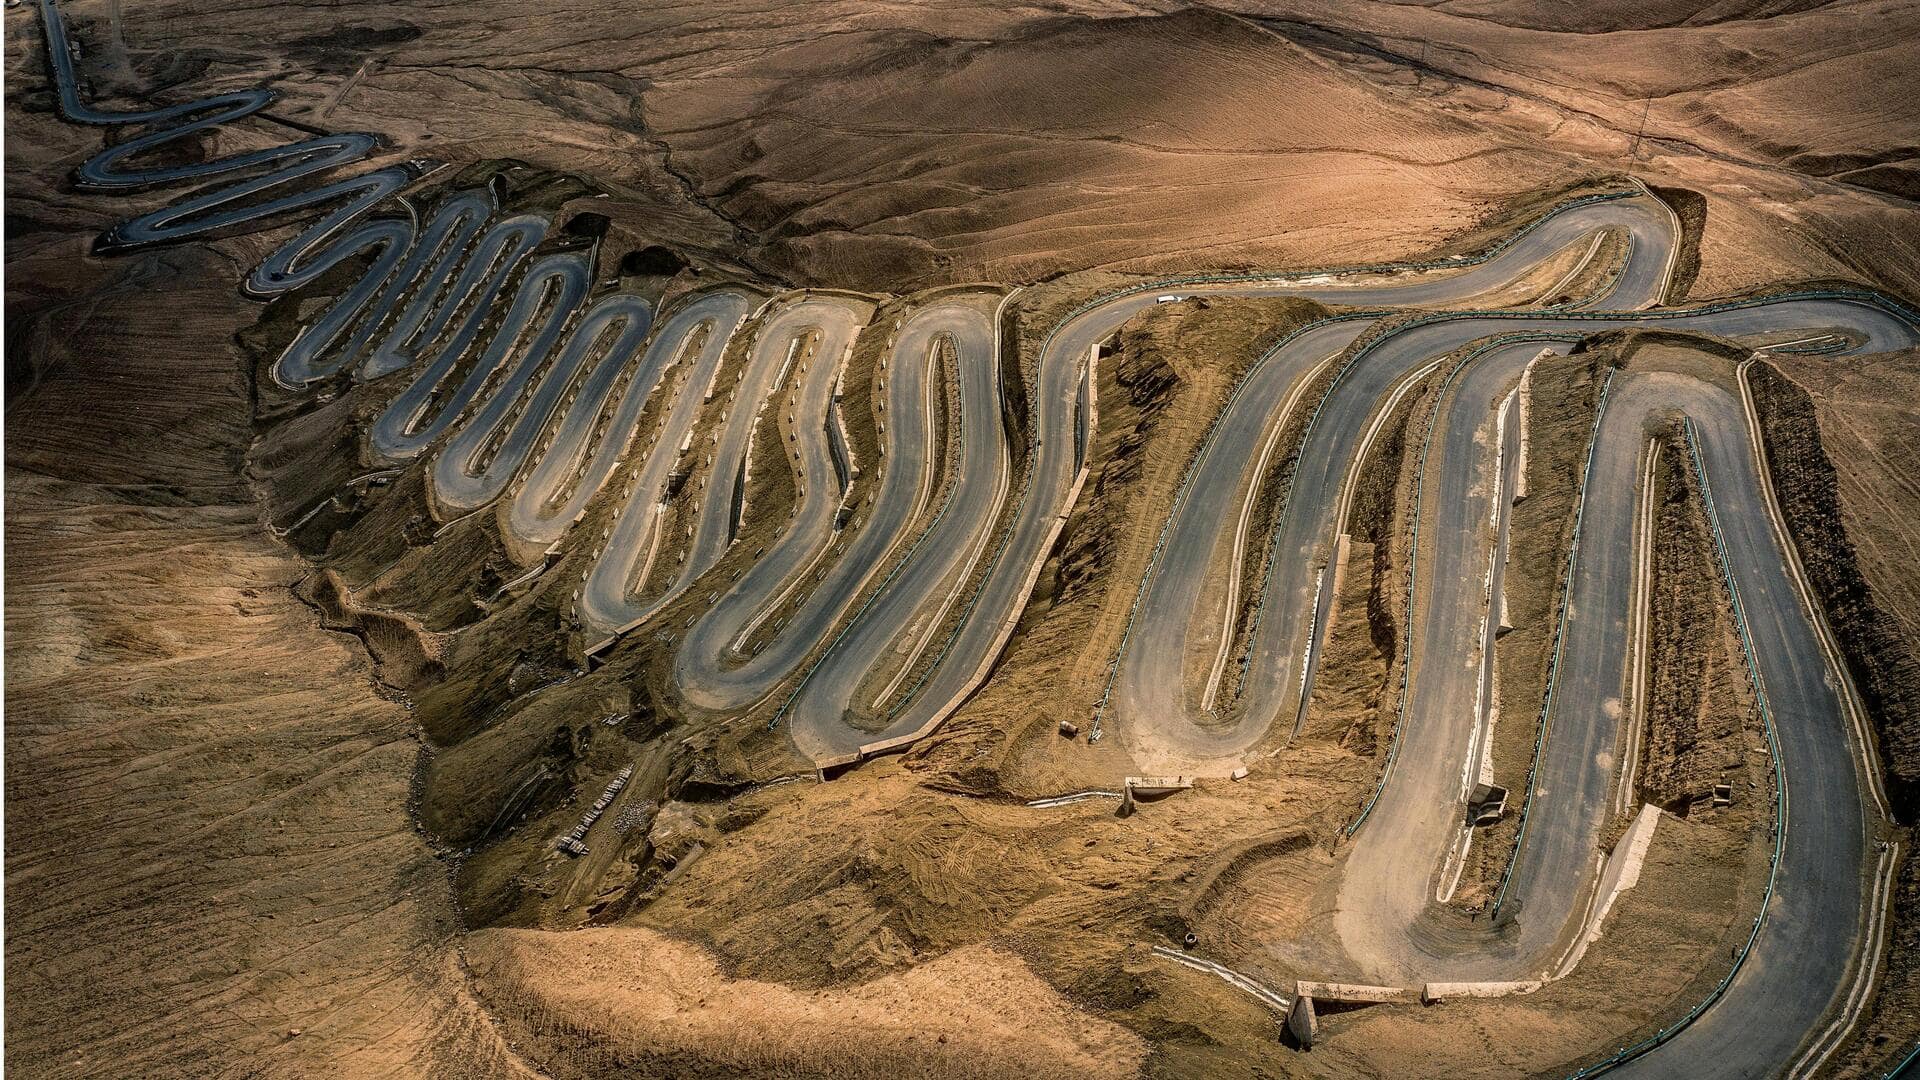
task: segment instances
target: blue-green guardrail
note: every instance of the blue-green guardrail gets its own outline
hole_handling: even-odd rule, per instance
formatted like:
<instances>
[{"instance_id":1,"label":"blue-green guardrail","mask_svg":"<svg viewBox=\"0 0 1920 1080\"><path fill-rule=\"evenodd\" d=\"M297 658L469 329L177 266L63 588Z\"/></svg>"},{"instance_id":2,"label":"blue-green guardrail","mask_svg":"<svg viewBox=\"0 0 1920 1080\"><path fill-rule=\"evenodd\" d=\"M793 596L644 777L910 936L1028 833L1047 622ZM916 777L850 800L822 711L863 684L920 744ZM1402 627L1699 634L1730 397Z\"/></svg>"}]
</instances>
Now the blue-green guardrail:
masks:
<instances>
[{"instance_id":1,"label":"blue-green guardrail","mask_svg":"<svg viewBox=\"0 0 1920 1080\"><path fill-rule=\"evenodd\" d=\"M1916 1044L1912 1051L1883 1076L1883 1080L1904 1080L1912 1075L1916 1065L1920 1065L1920 1044Z\"/></svg>"},{"instance_id":2,"label":"blue-green guardrail","mask_svg":"<svg viewBox=\"0 0 1920 1080\"><path fill-rule=\"evenodd\" d=\"M1542 340L1579 341L1581 336L1568 334L1547 338L1524 334L1503 336L1484 343L1463 356L1452 368L1443 381L1428 419L1419 463L1416 470L1408 563L1405 575L1404 618L1396 702L1396 713L1390 736L1388 753L1373 791L1359 814L1345 829L1346 836L1355 834L1373 810L1382 794L1398 754L1406 711L1414 633L1414 591L1417 578L1420 531L1423 515L1424 475L1439 414L1454 380L1474 361L1486 353L1509 344Z\"/></svg>"},{"instance_id":3,"label":"blue-green guardrail","mask_svg":"<svg viewBox=\"0 0 1920 1080\"><path fill-rule=\"evenodd\" d=\"M1820 289L1791 291L1766 296L1725 301L1693 308L1627 312L1554 312L1534 310L1470 310L1429 314L1401 322L1352 352L1322 394L1292 454L1296 459L1308 442L1324 410L1346 376L1374 349L1401 333L1425 325L1471 319L1522 321L1554 320L1611 322L1625 325L1699 317L1732 310L1805 300L1834 299L1882 309L1920 327L1920 313L1883 294L1866 290ZM1268 591L1279 556L1277 529L1271 539L1259 596L1246 634L1247 644L1238 663L1243 677L1251 661L1251 650L1269 598ZM1547 341L1568 332L1543 329L1516 333L1515 340L1534 336ZM1277 517L1284 517L1292 495L1291 487L1283 498ZM1329 320L1300 327L1296 334L1305 332ZM1595 331L1580 332L1582 338Z\"/></svg>"},{"instance_id":4,"label":"blue-green guardrail","mask_svg":"<svg viewBox=\"0 0 1920 1080\"><path fill-rule=\"evenodd\" d=\"M1757 662L1739 591L1730 563L1713 496L1691 417L1683 421L1684 438L1700 489L1714 543L1715 558L1729 596L1751 687L1767 733L1775 790L1772 852L1769 858L1769 872L1757 914L1748 933L1736 951L1729 971L1705 998L1678 1020L1644 1039L1570 1075L1569 1080L1580 1080L1609 1071L1664 1044L1693 1023L1723 996L1748 959L1758 939L1776 887L1788 819L1788 795L1774 719Z\"/></svg>"},{"instance_id":5,"label":"blue-green guardrail","mask_svg":"<svg viewBox=\"0 0 1920 1080\"><path fill-rule=\"evenodd\" d=\"M1586 205L1639 197L1643 194L1635 189L1587 195L1558 205L1477 254L1465 257L1377 264L1311 268L1280 272L1184 275L1153 279L1099 294L1061 316L1040 344L1036 363L1045 358L1059 334L1081 316L1126 297L1187 285L1284 282L1322 275L1366 272L1383 273L1430 269L1471 267L1487 262L1558 215ZM950 633L925 673L901 699L894 716L915 698L933 670L937 670L969 621L991 573L982 576ZM1032 485L1039 435L1036 424L1029 420L1026 452L1016 506L1023 502ZM986 565L997 566L1018 522L1018 513L1004 528ZM773 724L785 713L797 691L783 705ZM1091 739L1098 728L1096 721L1089 733ZM1295 333L1313 328L1311 324Z\"/></svg>"},{"instance_id":6,"label":"blue-green guardrail","mask_svg":"<svg viewBox=\"0 0 1920 1080\"><path fill-rule=\"evenodd\" d=\"M1301 336L1320 327L1337 322L1379 318L1391 313L1384 311L1370 311L1333 316L1305 324L1288 333L1244 371L1211 421L1200 442L1186 464L1174 503L1161 527L1156 543L1130 609L1122 639L1108 665L1108 673L1102 697L1095 707L1089 733L1089 741L1098 741L1101 720L1109 706L1121 659L1132 637L1140 605L1153 578L1157 573L1171 529L1198 476L1198 465L1211 450L1221 424L1257 371L1289 344ZM1259 484L1261 478L1255 477L1252 483Z\"/></svg>"},{"instance_id":7,"label":"blue-green guardrail","mask_svg":"<svg viewBox=\"0 0 1920 1080\"><path fill-rule=\"evenodd\" d=\"M1526 793L1519 816L1515 842L1507 860L1491 911L1492 917L1497 918L1505 899L1518 858L1518 854L1526 838L1530 810L1534 800L1536 775L1550 727L1557 688L1557 674L1561 662L1580 545L1586 498L1601 425L1605 415L1615 369L1609 366L1606 371L1592 423L1578 492L1572 533L1557 601L1556 623L1552 641L1545 691L1536 724L1536 740L1525 780Z\"/></svg>"}]
</instances>

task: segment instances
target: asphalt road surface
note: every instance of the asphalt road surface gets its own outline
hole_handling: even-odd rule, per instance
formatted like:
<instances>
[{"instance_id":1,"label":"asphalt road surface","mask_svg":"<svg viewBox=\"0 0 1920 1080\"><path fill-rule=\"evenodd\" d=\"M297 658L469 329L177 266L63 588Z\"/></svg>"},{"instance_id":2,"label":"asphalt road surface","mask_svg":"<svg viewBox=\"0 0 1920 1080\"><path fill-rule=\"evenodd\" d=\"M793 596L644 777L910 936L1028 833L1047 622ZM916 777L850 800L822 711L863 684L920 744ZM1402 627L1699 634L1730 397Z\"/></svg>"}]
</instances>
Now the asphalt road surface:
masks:
<instances>
[{"instance_id":1,"label":"asphalt road surface","mask_svg":"<svg viewBox=\"0 0 1920 1080\"><path fill-rule=\"evenodd\" d=\"M1009 457L1003 428L991 306L978 300L945 302L922 309L903 327L887 369L885 473L870 514L874 521L843 560L846 576L838 586L824 581L814 595L832 590L848 600L887 565L885 558L915 522L936 515L916 543L809 672L787 707L796 744L815 759L844 756L868 742L905 732L924 721L917 715L894 716L890 706L902 693L960 595L959 583L980 560L1009 485ZM936 511L929 481L936 448L926 432L930 395L939 392L934 352L942 340L951 343L959 386L959 458L953 485ZM806 631L816 641L832 629L832 621L821 621ZM949 656L948 666L968 660Z\"/></svg>"},{"instance_id":2,"label":"asphalt road surface","mask_svg":"<svg viewBox=\"0 0 1920 1080\"><path fill-rule=\"evenodd\" d=\"M578 610L585 625L600 633L621 633L638 626L690 587L720 560L734 539L744 494L739 488L762 409L786 407L771 398L790 379L803 380L815 400L830 392L837 366L870 312L868 305L833 299L805 300L777 307L762 323L745 367L732 387L715 388L722 417L717 430L695 446L693 416L651 446L650 470L656 457L661 484L633 487L609 540L585 581ZM821 490L831 469L822 429L820 437L790 444L801 457L801 479L796 521L771 551L777 568L748 572L758 582L777 581L804 560L806 541L818 539L823 524L830 524L834 510ZM658 558L664 516L659 503L668 473L677 463L701 472L693 532L681 549L671 570ZM667 584L642 600L641 589L648 584L649 570L668 576ZM767 426L768 437L778 437L775 424Z\"/></svg>"},{"instance_id":3,"label":"asphalt road surface","mask_svg":"<svg viewBox=\"0 0 1920 1080\"><path fill-rule=\"evenodd\" d=\"M646 299L618 293L593 300L593 254L552 244L540 215L503 216L491 188L451 193L427 219L393 198L432 167L414 162L333 179L379 145L372 134L323 135L209 161L137 168L141 153L260 112L274 97L261 89L128 114L95 111L80 98L72 46L53 0L39 2L61 109L76 123L152 125L82 164L76 182L97 192L226 178L112 228L97 247L116 252L311 214L314 219L249 273L241 288L261 298L301 287L355 258L369 269L304 327L272 372L289 389L338 378L392 381L394 392L366 435L371 454L394 463L423 458L442 518L501 504L508 535L535 551L565 542L587 506L618 478L615 515L576 597L588 636L618 639L694 588L714 598L675 638L674 677L689 704L724 714L773 702L805 754L837 762L928 731L975 691L1004 644L1085 478L1094 349L1161 294L1304 295L1372 311L1305 327L1255 362L1184 481L1115 667L1103 718L1146 770L1220 773L1291 736L1325 632L1327 571L1364 446L1409 381L1468 347L1422 465L1423 600L1413 615L1409 692L1397 750L1345 866L1333 924L1342 978L1398 981L1533 978L1552 972L1581 926L1623 746L1636 508L1648 422L1680 414L1690 419L1778 743L1790 801L1774 893L1750 956L1714 1007L1627 1070L1691 1076L1756 1076L1786 1069L1832 1017L1862 959L1869 835L1881 813L1868 799L1854 734L1773 528L1741 398L1731 387L1655 370L1617 375L1598 423L1558 680L1523 840L1497 927L1464 935L1436 914L1462 843L1461 804L1483 727L1487 629L1502 567L1499 529L1512 488L1514 439L1489 436L1489 420L1533 355L1584 334L1642 324L1742 339L1789 330L1852 332L1856 353L1920 344L1911 316L1869 295L1791 294L1691 311L1659 310L1678 240L1673 216L1643 192L1579 202L1552 212L1490 254L1366 281L1331 273L1167 279L1100 297L1056 327L1036 360L1025 466L1016 476L1002 416L996 310L986 294L928 302L895 328L882 372L884 447L871 500L851 503L834 399L843 362L873 305L840 295L760 296L727 286L683 297L662 321ZM1630 257L1594 311L1452 311L1567 249L1589 247L1600 228L1625 232ZM793 514L736 580L710 581L757 489L746 471L756 439L780 439L796 488ZM1246 515L1282 424L1311 416L1260 580L1240 582ZM693 472L693 522L679 537L664 536L668 482L682 468ZM755 335L734 381L718 378L729 341L751 323ZM959 404L945 432L934 429L932 404L953 378ZM1375 335L1382 308L1427 314ZM932 481L950 440L957 465L950 483ZM1305 390L1328 364L1337 375L1323 394ZM1256 605L1247 633L1233 633L1241 603Z\"/></svg>"},{"instance_id":4,"label":"asphalt road surface","mask_svg":"<svg viewBox=\"0 0 1920 1080\"><path fill-rule=\"evenodd\" d=\"M702 388L712 382L729 339L753 307L753 297L737 289L720 289L700 293L681 305L656 329L636 371L618 349L611 350L549 437L552 445L539 455L513 499L508 520L510 532L533 546L551 545L562 539L617 467L635 434L649 397L666 392L662 380L676 375L681 381L664 422L663 437L676 446L695 418ZM638 488L656 492L665 478L663 473L646 482L656 457L649 454L640 466ZM697 342L699 351L686 356Z\"/></svg>"}]
</instances>

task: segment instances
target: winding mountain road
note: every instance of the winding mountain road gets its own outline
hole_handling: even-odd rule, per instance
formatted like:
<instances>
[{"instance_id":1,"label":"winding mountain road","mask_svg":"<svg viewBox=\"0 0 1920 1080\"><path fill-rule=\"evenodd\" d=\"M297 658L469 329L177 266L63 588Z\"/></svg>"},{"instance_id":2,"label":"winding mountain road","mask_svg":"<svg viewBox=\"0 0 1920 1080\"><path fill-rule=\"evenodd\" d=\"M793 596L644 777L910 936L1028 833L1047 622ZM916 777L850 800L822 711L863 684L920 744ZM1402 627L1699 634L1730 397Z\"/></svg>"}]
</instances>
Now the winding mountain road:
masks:
<instances>
[{"instance_id":1,"label":"winding mountain road","mask_svg":"<svg viewBox=\"0 0 1920 1080\"><path fill-rule=\"evenodd\" d=\"M441 521L497 505L510 552L536 573L568 544L596 544L572 600L590 653L613 645L698 589L708 604L658 636L686 705L720 715L769 712L821 764L840 764L925 736L980 686L1008 639L1089 473L1096 349L1161 295L1306 296L1355 309L1296 330L1252 365L1189 468L1138 596L1099 714L1143 771L1223 774L1295 735L1328 629L1329 570L1367 448L1394 403L1454 357L1422 462L1420 598L1409 618L1407 694L1380 788L1349 846L1331 926L1329 978L1394 982L1555 978L1583 930L1623 747L1635 588L1634 534L1649 424L1685 416L1787 790L1767 905L1736 971L1707 1009L1656 1043L1598 1066L1664 1075L1747 1076L1786 1071L1831 1046L1870 950L1869 844L1884 819L1850 710L1772 513L1739 387L1667 371L1612 374L1580 494L1579 542L1553 697L1522 838L1494 925L1462 933L1441 902L1463 855L1463 798L1483 739L1506 510L1516 481L1516 408L1495 422L1528 362L1590 334L1635 325L1753 340L1790 331L1843 332L1853 354L1920 345L1920 319L1893 300L1863 291L1801 291L1689 309L1662 309L1679 243L1676 217L1644 190L1574 200L1480 256L1350 274L1199 275L1146 282L1094 298L1060 322L1021 371L1002 371L1001 315L1014 296L983 290L924 298L891 327L870 325L877 302L834 293L775 295L730 284L681 296L664 315L640 295L595 293L595 252L554 240L545 216L505 213L493 186L444 193L426 218L400 195L435 167L413 161L328 180L380 149L373 134L326 135L197 163L135 169L136 155L258 114L274 97L260 89L147 111L104 113L85 105L65 25L53 0L38 0L62 114L80 124L153 126L82 164L75 183L102 192L233 177L114 227L95 246L105 254L317 214L248 275L242 290L262 298L298 289L356 258L367 270L303 327L272 370L289 391L341 379L394 388L366 433L366 453L389 464L419 460ZM1471 310L1563 251L1597 251L1603 229L1626 237L1627 260L1589 310ZM849 357L861 333L888 336L874 381L879 474L856 485L838 409ZM752 475L760 440L777 440L791 475L793 510L735 577L714 579L768 485ZM1258 581L1241 580L1250 511L1277 453L1296 460ZM1018 374L1031 407L1020 471L1005 423L1001 384ZM599 538L573 534L596 499L613 507ZM1298 446L1279 437L1304 418Z\"/></svg>"}]
</instances>

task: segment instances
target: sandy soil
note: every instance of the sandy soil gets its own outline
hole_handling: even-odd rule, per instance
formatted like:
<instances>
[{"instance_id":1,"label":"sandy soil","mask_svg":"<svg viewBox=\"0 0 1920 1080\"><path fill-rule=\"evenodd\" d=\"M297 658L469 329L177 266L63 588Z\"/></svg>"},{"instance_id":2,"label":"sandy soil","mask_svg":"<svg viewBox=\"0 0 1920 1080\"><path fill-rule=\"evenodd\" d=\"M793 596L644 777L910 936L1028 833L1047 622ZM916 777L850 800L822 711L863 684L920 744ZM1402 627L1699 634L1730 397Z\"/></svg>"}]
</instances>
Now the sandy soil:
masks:
<instances>
[{"instance_id":1,"label":"sandy soil","mask_svg":"<svg viewBox=\"0 0 1920 1080\"><path fill-rule=\"evenodd\" d=\"M1896 0L1811 4L1735 0L1712 4L1535 4L1501 0L1421 5L1365 0L1329 7L1282 0L1237 0L1227 8L1274 20L1262 25L1350 65L1388 93L1519 138L1543 139L1559 152L1591 161L1610 161L1649 180L1703 191L1711 220L1696 295L1722 295L1779 276L1800 277L1841 266L1911 295L1916 290L1914 210L1916 102L1886 99L1882 73L1915 64L1914 10Z\"/></svg>"},{"instance_id":2,"label":"sandy soil","mask_svg":"<svg viewBox=\"0 0 1920 1080\"><path fill-rule=\"evenodd\" d=\"M1707 193L1714 225L1698 290L1718 294L1778 276L1861 275L1916 292L1912 191L1913 102L1881 92L1882 74L1914 64L1913 9L1894 0L1853 0L1748 23L1734 4L1702 12L1558 6L1557 33L1532 29L1511 4L1417 6L1362 0L1333 9L1261 0L1226 5L1267 21L1155 2L1088 0L1032 9L986 5L832 4L772 12L750 5L625 9L610 23L597 11L528 10L507 0L372 12L290 2L266 20L242 3L159 0L126 9L117 39L130 59L123 84L204 88L275 70L288 117L385 133L400 152L471 161L498 155L591 175L612 190L611 214L643 213L655 238L710 266L754 266L820 284L896 289L959 280L1020 280L1067 268L1368 262L1420 253L1522 191L1621 168ZM84 44L117 40L84 2L73 14ZM33 18L21 7L8 20L18 50Z\"/></svg>"},{"instance_id":3,"label":"sandy soil","mask_svg":"<svg viewBox=\"0 0 1920 1080\"><path fill-rule=\"evenodd\" d=\"M410 823L405 804L419 749L405 708L376 694L360 642L328 632L290 590L309 567L264 534L257 505L234 467L250 433L239 356L219 341L253 316L233 293L225 260L201 252L169 252L153 262L165 288L104 293L59 249L9 266L43 295L9 294L10 329L30 341L41 372L30 388L9 389L7 428L7 826L9 1063L24 1076L301 1076L329 1073L511 1077L521 1070L464 988L444 873ZM174 318L185 315L208 331L200 347L183 347ZM51 303L62 285L87 303Z\"/></svg>"},{"instance_id":4,"label":"sandy soil","mask_svg":"<svg viewBox=\"0 0 1920 1080\"><path fill-rule=\"evenodd\" d=\"M542 1041L534 1057L546 1075L558 1078L602 1075L614 1068L680 1076L895 1077L909 1060L914 1075L932 1078L1056 1077L1123 1077L1136 1075L1148 1049L1139 1036L1074 1008L1017 960L988 947L973 946L851 988L810 992L767 982L727 978L706 952L644 928L596 928L558 935L492 929L475 935L467 947L480 993L515 1034Z\"/></svg>"}]
</instances>

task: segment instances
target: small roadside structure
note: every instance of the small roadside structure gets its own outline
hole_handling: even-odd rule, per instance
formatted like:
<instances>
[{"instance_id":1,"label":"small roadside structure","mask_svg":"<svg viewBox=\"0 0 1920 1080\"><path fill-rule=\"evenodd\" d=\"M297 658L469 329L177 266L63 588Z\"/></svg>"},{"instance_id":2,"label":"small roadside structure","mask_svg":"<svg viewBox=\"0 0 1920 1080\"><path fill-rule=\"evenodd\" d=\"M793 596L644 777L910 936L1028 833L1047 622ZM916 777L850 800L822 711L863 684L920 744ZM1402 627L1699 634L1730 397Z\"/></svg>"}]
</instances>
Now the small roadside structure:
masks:
<instances>
[{"instance_id":1,"label":"small roadside structure","mask_svg":"<svg viewBox=\"0 0 1920 1080\"><path fill-rule=\"evenodd\" d=\"M1496 824L1503 818L1509 791L1502 786L1482 783L1475 786L1469 796L1467 807L1468 821L1475 827Z\"/></svg>"}]
</instances>

